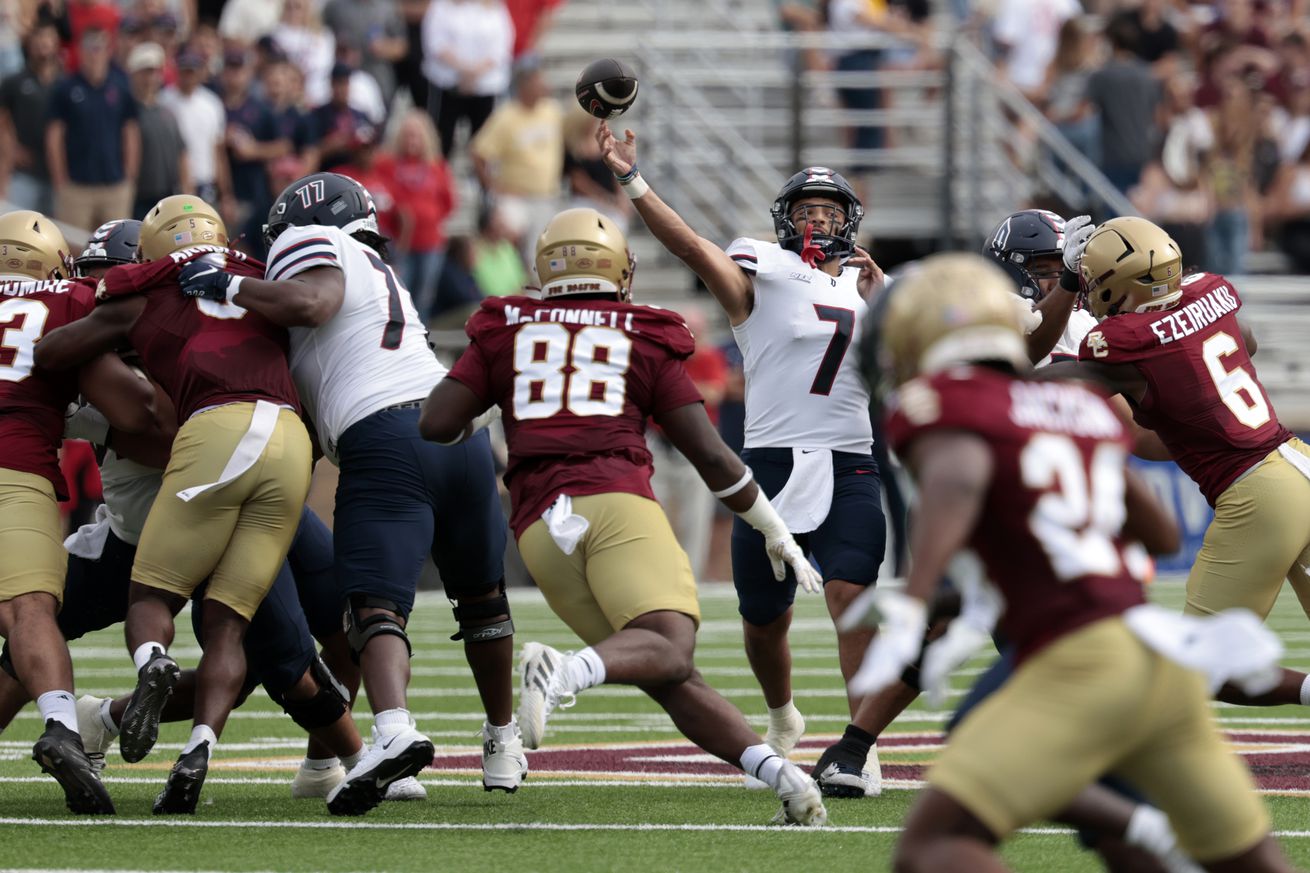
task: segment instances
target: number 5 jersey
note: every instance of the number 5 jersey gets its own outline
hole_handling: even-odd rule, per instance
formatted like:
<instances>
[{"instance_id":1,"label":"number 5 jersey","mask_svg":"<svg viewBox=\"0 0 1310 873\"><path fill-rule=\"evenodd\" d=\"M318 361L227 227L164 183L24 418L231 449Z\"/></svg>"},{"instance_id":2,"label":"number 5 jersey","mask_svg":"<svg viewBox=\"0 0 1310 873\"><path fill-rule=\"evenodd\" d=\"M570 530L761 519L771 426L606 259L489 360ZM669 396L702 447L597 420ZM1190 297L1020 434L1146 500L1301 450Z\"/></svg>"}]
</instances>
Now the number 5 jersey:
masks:
<instances>
[{"instance_id":1,"label":"number 5 jersey","mask_svg":"<svg viewBox=\"0 0 1310 873\"><path fill-rule=\"evenodd\" d=\"M519 536L562 494L577 496L616 492L634 494L655 500L650 484L653 462L644 437L646 418L703 400L682 365L694 349L694 339L680 316L674 312L610 300L545 301L519 296L486 299L465 327L471 342L449 375L469 388L487 406L500 405L510 454L505 479L512 497L511 526Z\"/></svg>"},{"instance_id":2,"label":"number 5 jersey","mask_svg":"<svg viewBox=\"0 0 1310 873\"><path fill-rule=\"evenodd\" d=\"M796 253L774 244L740 237L726 251L742 269L753 276L754 305L746 320L731 328L744 360L746 417L745 448L809 448L869 454L872 442L868 389L862 381L851 346L858 343L867 305L857 291L858 269L846 267L836 278L807 265Z\"/></svg>"}]
</instances>

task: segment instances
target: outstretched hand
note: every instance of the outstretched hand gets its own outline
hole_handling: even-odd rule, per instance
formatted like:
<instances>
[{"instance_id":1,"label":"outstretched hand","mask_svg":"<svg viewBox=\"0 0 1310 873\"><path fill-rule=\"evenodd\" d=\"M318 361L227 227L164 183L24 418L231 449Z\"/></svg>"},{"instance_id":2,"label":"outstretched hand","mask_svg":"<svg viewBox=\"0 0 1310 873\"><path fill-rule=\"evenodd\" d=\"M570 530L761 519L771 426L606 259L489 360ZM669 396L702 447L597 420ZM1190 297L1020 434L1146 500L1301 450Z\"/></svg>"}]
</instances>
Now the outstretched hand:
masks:
<instances>
[{"instance_id":1,"label":"outstretched hand","mask_svg":"<svg viewBox=\"0 0 1310 873\"><path fill-rule=\"evenodd\" d=\"M845 261L843 266L853 266L858 267L860 271L857 281L857 290L861 297L867 301L875 294L882 290L885 284L885 276L868 251L858 246L854 246L852 255Z\"/></svg>"},{"instance_id":2,"label":"outstretched hand","mask_svg":"<svg viewBox=\"0 0 1310 873\"><path fill-rule=\"evenodd\" d=\"M623 141L618 140L606 122L602 121L597 131L597 140L601 150L601 156L607 166L615 176L626 176L636 165L636 134L630 129L625 130L625 137Z\"/></svg>"}]
</instances>

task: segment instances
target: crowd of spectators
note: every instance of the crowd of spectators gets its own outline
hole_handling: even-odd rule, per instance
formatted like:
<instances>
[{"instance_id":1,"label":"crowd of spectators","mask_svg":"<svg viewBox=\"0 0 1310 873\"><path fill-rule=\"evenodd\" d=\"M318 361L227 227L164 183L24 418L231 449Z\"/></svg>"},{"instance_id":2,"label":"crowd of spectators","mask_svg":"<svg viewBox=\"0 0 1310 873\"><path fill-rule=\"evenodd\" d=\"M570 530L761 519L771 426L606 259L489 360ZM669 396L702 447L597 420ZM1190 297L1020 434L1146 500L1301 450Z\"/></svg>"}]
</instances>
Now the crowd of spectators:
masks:
<instances>
[{"instance_id":1,"label":"crowd of spectators","mask_svg":"<svg viewBox=\"0 0 1310 873\"><path fill-rule=\"evenodd\" d=\"M455 324L483 295L516 293L529 279L527 253L551 213L574 197L626 216L627 202L596 168L598 156L574 119L551 94L534 59L533 46L562 0L0 0L0 200L13 208L34 208L84 231L121 216L141 218L161 196L193 192L219 208L239 248L263 256L261 228L275 195L293 180L311 171L328 170L357 177L373 193L397 268L425 317ZM471 193L466 234L448 238L447 223ZM461 191L448 162L459 159L472 170Z\"/></svg>"}]
</instances>

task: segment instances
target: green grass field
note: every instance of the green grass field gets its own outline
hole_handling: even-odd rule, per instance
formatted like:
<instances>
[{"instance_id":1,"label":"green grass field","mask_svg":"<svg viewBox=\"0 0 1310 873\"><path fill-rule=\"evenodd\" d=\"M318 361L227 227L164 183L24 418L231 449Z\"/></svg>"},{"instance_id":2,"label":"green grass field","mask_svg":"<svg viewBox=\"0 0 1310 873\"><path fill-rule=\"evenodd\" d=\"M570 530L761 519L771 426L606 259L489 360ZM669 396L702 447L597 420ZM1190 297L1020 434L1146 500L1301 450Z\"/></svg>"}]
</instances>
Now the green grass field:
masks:
<instances>
[{"instance_id":1,"label":"green grass field","mask_svg":"<svg viewBox=\"0 0 1310 873\"><path fill-rule=\"evenodd\" d=\"M362 820L331 819L321 801L290 799L289 783L304 749L301 732L258 691L227 725L196 817L154 818L149 807L190 727L166 724L151 758L128 766L111 750L105 778L120 813L115 819L74 818L65 811L60 790L29 758L40 729L32 706L0 738L0 869L188 871L423 871L438 870L589 871L884 870L922 765L932 760L944 714L916 706L901 719L882 747L886 791L877 799L828 802L831 828L821 831L767 827L777 805L770 792L745 791L739 779L682 741L662 712L631 688L595 688L551 720L547 748L532 754L530 781L516 794L484 793L478 779L480 710L459 644L449 642L451 615L441 595L423 595L411 626L415 649L411 710L438 748L437 764L423 775L429 801L384 805ZM1303 866L1310 863L1310 713L1301 708L1253 709L1219 706L1216 713L1257 767L1287 787L1266 795L1284 845ZM798 703L810 728L797 759L810 762L847 721L831 628L820 597L801 599L793 635ZM697 656L702 672L763 730L763 703L743 656L732 588L718 585L703 588L704 621ZM80 693L109 694L128 690L134 676L117 627L72 645ZM1029 873L1100 869L1064 830L1040 825L1009 843L1004 854L1015 869ZM520 642L534 639L568 650L578 643L532 591L511 592ZM1285 595L1271 620L1287 644L1289 665L1310 668L1310 629L1294 599ZM191 636L181 634L172 652L184 666L193 666L199 654ZM1180 584L1155 585L1156 598L1173 607L1182 603ZM982 657L955 677L956 689L964 689L988 662Z\"/></svg>"}]
</instances>

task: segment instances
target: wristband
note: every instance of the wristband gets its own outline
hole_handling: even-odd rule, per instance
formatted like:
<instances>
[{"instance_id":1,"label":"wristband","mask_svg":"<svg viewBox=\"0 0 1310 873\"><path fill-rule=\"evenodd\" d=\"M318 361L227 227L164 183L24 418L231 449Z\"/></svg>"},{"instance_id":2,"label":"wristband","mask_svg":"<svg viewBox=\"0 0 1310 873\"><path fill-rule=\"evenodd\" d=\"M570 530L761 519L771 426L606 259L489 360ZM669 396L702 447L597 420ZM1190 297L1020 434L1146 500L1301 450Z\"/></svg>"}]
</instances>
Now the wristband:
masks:
<instances>
[{"instance_id":1,"label":"wristband","mask_svg":"<svg viewBox=\"0 0 1310 873\"><path fill-rule=\"evenodd\" d=\"M649 193L650 187L646 181L638 174L629 181L620 183L624 191L630 199L635 200Z\"/></svg>"},{"instance_id":2,"label":"wristband","mask_svg":"<svg viewBox=\"0 0 1310 873\"><path fill-rule=\"evenodd\" d=\"M1063 290L1070 293L1079 293L1081 286L1080 278L1077 272L1066 267L1062 269L1059 283L1059 287Z\"/></svg>"},{"instance_id":3,"label":"wristband","mask_svg":"<svg viewBox=\"0 0 1310 873\"><path fill-rule=\"evenodd\" d=\"M767 541L789 535L787 527L762 490L760 489L754 502L750 508L737 514L753 528L765 536Z\"/></svg>"},{"instance_id":4,"label":"wristband","mask_svg":"<svg viewBox=\"0 0 1310 873\"><path fill-rule=\"evenodd\" d=\"M627 173L621 175L615 174L616 180L622 185L628 184L639 175L638 167L634 164Z\"/></svg>"},{"instance_id":5,"label":"wristband","mask_svg":"<svg viewBox=\"0 0 1310 873\"><path fill-rule=\"evenodd\" d=\"M239 276L233 276L230 280L226 290L226 303L233 304L234 298L239 291L240 286L244 278Z\"/></svg>"},{"instance_id":6,"label":"wristband","mask_svg":"<svg viewBox=\"0 0 1310 873\"><path fill-rule=\"evenodd\" d=\"M753 474L750 468L746 467L743 476L734 484L724 489L720 490L712 491L713 496L721 500L730 497L744 489L753 480Z\"/></svg>"}]
</instances>

